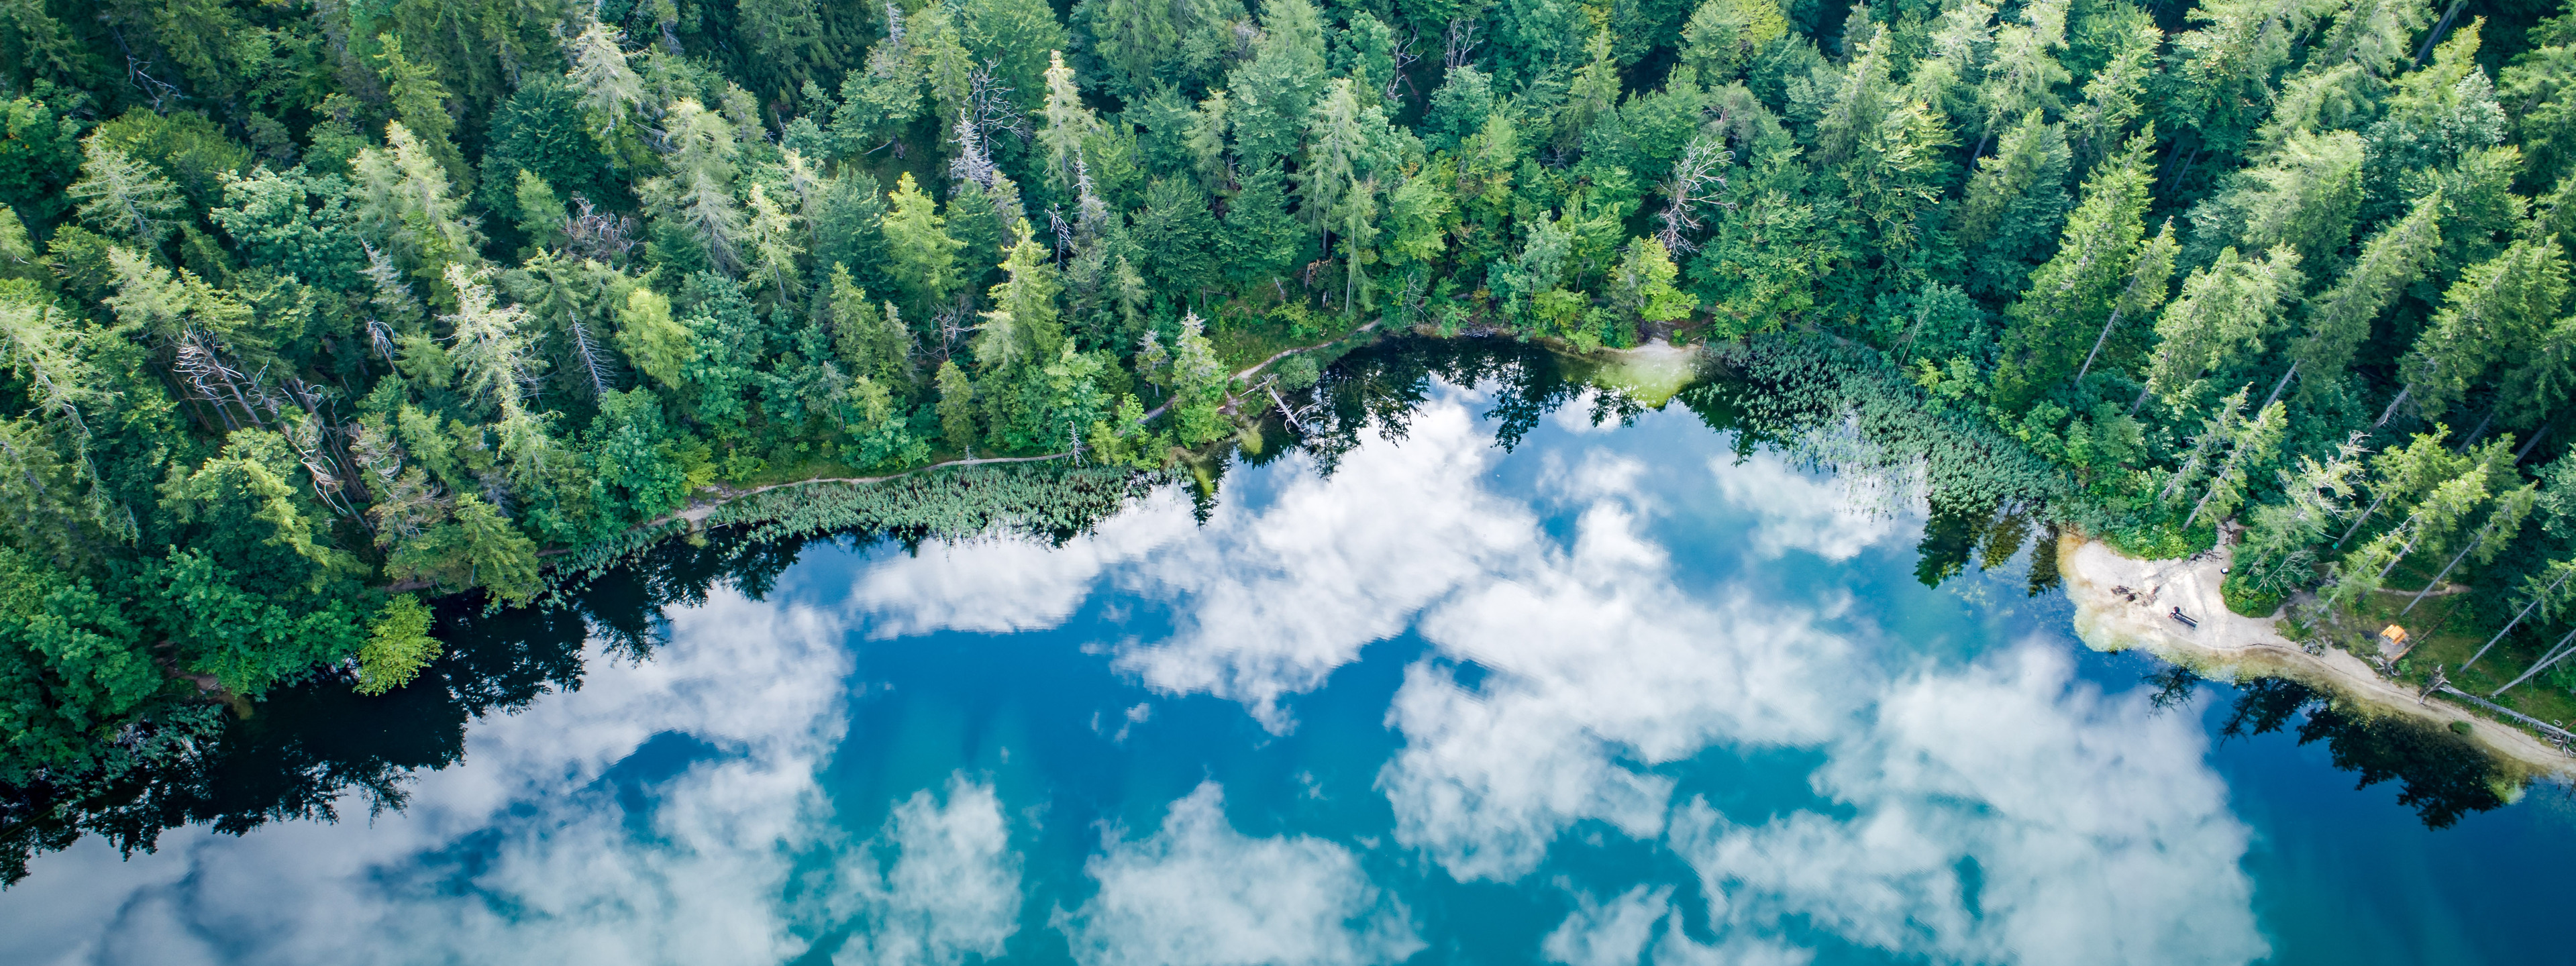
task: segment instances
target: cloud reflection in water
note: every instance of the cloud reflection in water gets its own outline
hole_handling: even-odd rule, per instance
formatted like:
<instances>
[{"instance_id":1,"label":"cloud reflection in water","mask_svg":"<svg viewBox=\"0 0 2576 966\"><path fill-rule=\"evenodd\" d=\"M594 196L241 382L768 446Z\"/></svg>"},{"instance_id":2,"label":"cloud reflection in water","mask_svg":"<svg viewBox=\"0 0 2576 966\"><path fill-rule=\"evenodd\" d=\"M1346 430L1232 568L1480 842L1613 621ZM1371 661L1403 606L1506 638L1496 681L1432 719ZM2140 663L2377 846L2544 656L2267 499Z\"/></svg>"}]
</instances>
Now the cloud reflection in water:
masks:
<instances>
[{"instance_id":1,"label":"cloud reflection in water","mask_svg":"<svg viewBox=\"0 0 2576 966\"><path fill-rule=\"evenodd\" d=\"M1180 494L1162 493L1058 549L1002 539L871 557L843 597L812 607L724 596L674 618L673 641L642 666L594 666L585 687L474 727L466 765L422 777L409 810L367 823L276 825L240 839L174 834L161 855L118 866L90 846L51 859L97 892L1 946L28 961L781 962L829 944L837 962L953 964L1030 949L1063 949L1080 963L1386 963L1445 948L1413 891L1449 878L1557 895L1568 910L1528 955L1570 963L1798 963L1824 947L1940 961L2212 963L2263 956L2241 861L2249 845L2193 722L2074 681L2066 658L2044 641L2001 647L1966 665L1907 658L1838 587L1790 600L1759 579L1770 566L1840 566L1901 541L1915 521L1852 508L1835 487L1766 454L1651 467L1619 451L1620 433L1582 433L1545 451L1534 483L1514 488L1470 391L1445 387L1413 414L1406 439L1362 446L1325 479L1294 455L1267 469L1256 499L1230 494L1201 526ZM1295 705L1376 643L1413 631L1429 649L1404 669L1383 718L1397 745L1374 775L1388 827L1366 836L1240 832L1213 781L1164 805L1153 829L1103 828L1069 882L1024 857L1049 800L1011 800L990 774L962 769L937 788L903 791L881 827L843 829L819 778L848 735L850 683L869 649L940 631L1004 634L1057 628L1104 592L1169 608L1169 636L1115 643L1103 659L1152 692L1231 700L1273 735L1296 732ZM1810 754L1809 805L1732 813L1685 781L1704 755ZM1584 827L1662 851L1697 881L1645 878L1597 895L1548 871ZM1720 573L1677 562L1677 539L1725 542L1739 569ZM1713 497L1731 532L1673 518L1675 487ZM22 925L45 900L0 896L0 919Z\"/></svg>"}]
</instances>

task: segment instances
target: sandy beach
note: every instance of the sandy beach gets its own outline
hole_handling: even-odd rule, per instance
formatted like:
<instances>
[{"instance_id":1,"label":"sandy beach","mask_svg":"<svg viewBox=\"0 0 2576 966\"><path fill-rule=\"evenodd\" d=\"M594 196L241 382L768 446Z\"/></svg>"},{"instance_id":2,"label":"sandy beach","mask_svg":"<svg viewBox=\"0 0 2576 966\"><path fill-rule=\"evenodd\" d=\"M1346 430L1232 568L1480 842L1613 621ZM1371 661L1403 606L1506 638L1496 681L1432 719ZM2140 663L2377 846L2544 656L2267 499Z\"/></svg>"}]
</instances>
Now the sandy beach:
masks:
<instances>
[{"instance_id":1,"label":"sandy beach","mask_svg":"<svg viewBox=\"0 0 2576 966\"><path fill-rule=\"evenodd\" d=\"M2474 739L2500 756L2539 775L2576 776L2576 760L2526 732L2470 712L2443 699L2421 700L2415 689L2379 676L2362 658L2333 647L2313 656L2279 633L2272 618L2245 618L2227 609L2219 585L2233 550L2223 547L2196 560L2140 560L2124 557L2099 541L2069 534L2061 539L2059 563L2065 592L2076 607L2075 630L2088 646L2107 652L2139 647L2216 679L2250 674L2285 677L2353 699L2378 712L2413 716L2440 725L2467 720ZM2200 624L2191 628L2168 615L2177 607ZM2136 594L2135 602L2114 590L2122 586Z\"/></svg>"}]
</instances>

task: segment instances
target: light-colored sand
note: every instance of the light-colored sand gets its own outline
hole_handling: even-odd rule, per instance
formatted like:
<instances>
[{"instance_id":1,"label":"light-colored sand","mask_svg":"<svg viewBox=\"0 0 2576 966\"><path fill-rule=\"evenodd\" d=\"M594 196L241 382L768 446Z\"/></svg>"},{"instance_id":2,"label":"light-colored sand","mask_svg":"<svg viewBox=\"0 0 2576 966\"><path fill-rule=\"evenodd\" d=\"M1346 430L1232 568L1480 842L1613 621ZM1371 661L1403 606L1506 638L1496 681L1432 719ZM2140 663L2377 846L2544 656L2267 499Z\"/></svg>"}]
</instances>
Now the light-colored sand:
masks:
<instances>
[{"instance_id":1,"label":"light-colored sand","mask_svg":"<svg viewBox=\"0 0 2576 966\"><path fill-rule=\"evenodd\" d=\"M2246 618L2229 611L2220 597L2220 583L2232 552L2226 547L2195 562L2139 560L2123 557L2101 542L2070 535L2061 539L2059 563L2065 591L2076 608L2075 631L2088 646L2107 652L2139 647L2210 677L2281 676L2355 700L2378 712L2409 715L2439 725L2468 720L2474 739L2498 755L2534 773L2576 776L2576 760L2525 732L2470 713L2438 697L2421 702L2415 689L2383 678L2359 657L2335 647L2313 656L2279 634L2271 618ZM2190 628L2168 616L2175 606L2200 623ZM2134 602L2114 592L2114 587L2127 587L2138 596Z\"/></svg>"}]
</instances>

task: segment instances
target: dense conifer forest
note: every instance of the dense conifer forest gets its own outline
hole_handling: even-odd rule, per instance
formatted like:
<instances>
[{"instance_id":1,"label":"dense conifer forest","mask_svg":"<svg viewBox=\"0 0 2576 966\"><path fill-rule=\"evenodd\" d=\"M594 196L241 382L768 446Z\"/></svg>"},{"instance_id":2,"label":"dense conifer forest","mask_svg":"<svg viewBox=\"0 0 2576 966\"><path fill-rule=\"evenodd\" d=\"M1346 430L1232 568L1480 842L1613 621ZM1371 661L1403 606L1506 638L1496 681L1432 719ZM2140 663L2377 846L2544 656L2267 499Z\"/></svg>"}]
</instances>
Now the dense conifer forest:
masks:
<instances>
[{"instance_id":1,"label":"dense conifer forest","mask_svg":"<svg viewBox=\"0 0 2576 966\"><path fill-rule=\"evenodd\" d=\"M1657 339L1873 366L1914 405L2013 439L2063 483L2058 516L2140 554L2182 555L2241 525L2231 598L2329 621L2444 581L2473 588L2453 630L2502 631L2495 664L2563 690L2576 570L2576 463L2565 459L2576 370L2576 17L2521 3L2403 0L1895 0L1353 0L1079 0L707 0L0 0L0 785L22 789L110 774L200 730L214 707L324 674L372 694L400 687L440 652L426 598L468 592L511 605L545 592L547 555L614 545L710 489L895 472L962 458L1069 454L1087 465L1163 469L1206 457L1319 382L1313 356L1278 353L1368 331L1525 338L1584 353Z\"/></svg>"}]
</instances>

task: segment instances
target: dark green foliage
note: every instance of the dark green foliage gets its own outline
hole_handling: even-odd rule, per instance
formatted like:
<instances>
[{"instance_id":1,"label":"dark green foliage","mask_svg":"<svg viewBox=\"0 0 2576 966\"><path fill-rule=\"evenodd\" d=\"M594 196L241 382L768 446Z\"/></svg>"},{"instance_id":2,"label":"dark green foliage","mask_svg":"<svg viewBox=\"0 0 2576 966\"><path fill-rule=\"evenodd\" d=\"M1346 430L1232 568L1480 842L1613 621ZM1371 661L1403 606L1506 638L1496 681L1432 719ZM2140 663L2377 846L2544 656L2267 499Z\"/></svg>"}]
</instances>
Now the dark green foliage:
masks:
<instances>
[{"instance_id":1,"label":"dark green foliage","mask_svg":"<svg viewBox=\"0 0 2576 966\"><path fill-rule=\"evenodd\" d=\"M17 97L0 106L0 203L19 209L27 220L42 223L59 218L70 206L63 190L76 180L82 158L78 140L86 125L75 116L67 116L68 109L84 105L86 98L69 91L55 91L53 99Z\"/></svg>"},{"instance_id":2,"label":"dark green foliage","mask_svg":"<svg viewBox=\"0 0 2576 966\"><path fill-rule=\"evenodd\" d=\"M614 208L625 207L613 160L603 153L590 131L577 93L556 77L543 77L517 91L494 112L486 148L479 166L477 190L484 205L499 220L516 222L528 216L518 208L515 192L519 172L534 174L566 201L575 196Z\"/></svg>"}]
</instances>

